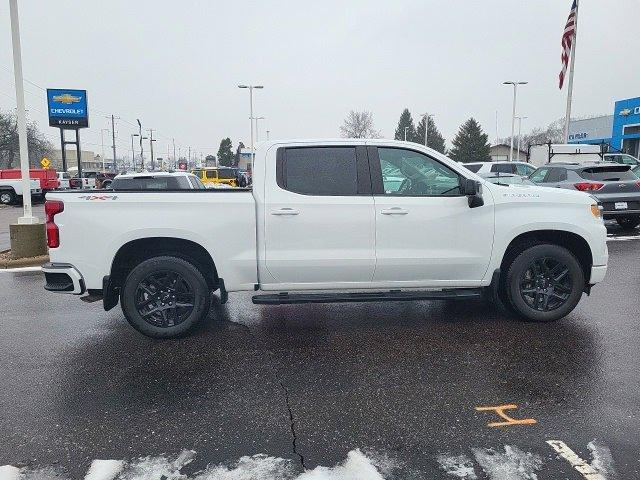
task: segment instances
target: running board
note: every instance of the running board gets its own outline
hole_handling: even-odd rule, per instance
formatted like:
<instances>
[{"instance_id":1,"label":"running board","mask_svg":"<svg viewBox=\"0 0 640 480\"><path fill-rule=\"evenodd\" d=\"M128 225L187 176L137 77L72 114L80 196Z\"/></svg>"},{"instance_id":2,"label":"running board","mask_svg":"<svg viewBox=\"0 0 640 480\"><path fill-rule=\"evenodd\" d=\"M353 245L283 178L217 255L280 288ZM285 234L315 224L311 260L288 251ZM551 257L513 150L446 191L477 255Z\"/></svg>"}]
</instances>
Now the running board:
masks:
<instances>
[{"instance_id":1,"label":"running board","mask_svg":"<svg viewBox=\"0 0 640 480\"><path fill-rule=\"evenodd\" d=\"M482 289L477 289L467 288L465 289L433 290L434 291L404 291L396 290L376 292L344 293L298 293L292 294L286 293L257 295L252 297L253 304L270 305L314 303L331 303L364 302L401 301L430 300L448 300L480 298L482 295Z\"/></svg>"}]
</instances>

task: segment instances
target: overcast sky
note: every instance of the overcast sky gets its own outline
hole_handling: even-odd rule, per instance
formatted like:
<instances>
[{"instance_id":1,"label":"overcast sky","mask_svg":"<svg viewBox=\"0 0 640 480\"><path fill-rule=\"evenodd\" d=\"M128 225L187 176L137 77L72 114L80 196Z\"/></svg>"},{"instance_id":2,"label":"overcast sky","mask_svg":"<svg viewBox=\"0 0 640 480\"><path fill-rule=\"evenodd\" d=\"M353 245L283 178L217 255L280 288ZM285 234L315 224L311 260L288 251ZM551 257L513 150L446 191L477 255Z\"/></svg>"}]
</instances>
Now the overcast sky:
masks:
<instances>
[{"instance_id":1,"label":"overcast sky","mask_svg":"<svg viewBox=\"0 0 640 480\"><path fill-rule=\"evenodd\" d=\"M401 110L408 106L415 118L426 111L432 113L449 146L460 124L473 115L494 141L496 110L500 137L509 135L512 91L503 80L525 80L531 82L519 91L518 113L527 117L522 130L546 124L564 115L566 90L558 91L562 31L570 8L571 0L490 0L348 1L276 1L254 2L135 0L19 0L24 74L28 81L26 99L30 118L36 120L58 147L58 130L47 126L45 92L38 87L88 89L90 128L82 131L83 146L99 153L101 129L109 126L103 115L119 115L117 149L128 150L136 118L158 131L157 155L166 156L168 142L174 137L178 146L205 154L216 153L221 138L229 136L235 147L239 139L249 144L248 92L237 88L238 83L264 84L265 89L255 94L255 115L264 117L272 138L298 138L337 137L342 120L350 109L371 111L382 136L392 138ZM573 114L580 116L612 113L614 99L640 96L640 0L580 0ZM0 0L0 109L15 107L12 67L8 0Z\"/></svg>"}]
</instances>

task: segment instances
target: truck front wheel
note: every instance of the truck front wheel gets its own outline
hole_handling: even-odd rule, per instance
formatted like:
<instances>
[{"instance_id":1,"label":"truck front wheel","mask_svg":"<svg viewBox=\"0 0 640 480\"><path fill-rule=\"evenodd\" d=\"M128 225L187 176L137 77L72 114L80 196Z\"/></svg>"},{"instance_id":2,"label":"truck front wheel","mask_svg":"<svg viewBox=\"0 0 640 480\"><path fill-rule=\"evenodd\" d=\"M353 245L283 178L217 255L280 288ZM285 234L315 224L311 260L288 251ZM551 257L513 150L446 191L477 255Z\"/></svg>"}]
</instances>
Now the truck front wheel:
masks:
<instances>
[{"instance_id":1,"label":"truck front wheel","mask_svg":"<svg viewBox=\"0 0 640 480\"><path fill-rule=\"evenodd\" d=\"M133 327L145 335L155 338L169 338L178 336L188 331L208 315L211 294L206 281L202 274L194 265L180 258L169 256L159 256L145 260L132 269L126 279L121 295L121 305L126 318Z\"/></svg>"},{"instance_id":2,"label":"truck front wheel","mask_svg":"<svg viewBox=\"0 0 640 480\"><path fill-rule=\"evenodd\" d=\"M12 190L4 190L0 191L0 204L7 205L8 205L12 204L15 200L16 199L15 194Z\"/></svg>"},{"instance_id":3,"label":"truck front wheel","mask_svg":"<svg viewBox=\"0 0 640 480\"><path fill-rule=\"evenodd\" d=\"M529 320L542 322L558 320L572 311L580 300L585 284L583 269L574 255L566 249L557 245L549 244L539 244L526 249L517 256L508 268L506 280L507 298L514 311Z\"/></svg>"}]
</instances>

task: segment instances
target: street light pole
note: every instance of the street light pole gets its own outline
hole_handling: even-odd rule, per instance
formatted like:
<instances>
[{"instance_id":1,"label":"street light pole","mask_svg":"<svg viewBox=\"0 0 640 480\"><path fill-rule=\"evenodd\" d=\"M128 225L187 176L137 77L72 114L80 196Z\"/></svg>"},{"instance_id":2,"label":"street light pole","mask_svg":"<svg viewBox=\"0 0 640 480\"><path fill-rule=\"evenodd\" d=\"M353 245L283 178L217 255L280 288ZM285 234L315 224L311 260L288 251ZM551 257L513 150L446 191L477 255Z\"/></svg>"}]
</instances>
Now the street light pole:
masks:
<instances>
[{"instance_id":1,"label":"street light pole","mask_svg":"<svg viewBox=\"0 0 640 480\"><path fill-rule=\"evenodd\" d=\"M425 144L424 142L425 147L428 147L428 126L429 118L433 117L435 115L431 115L427 113L426 113L423 115L425 119Z\"/></svg>"},{"instance_id":2,"label":"street light pole","mask_svg":"<svg viewBox=\"0 0 640 480\"><path fill-rule=\"evenodd\" d=\"M153 146L153 142L157 141L153 137L153 133L154 129L149 129L150 134L149 137L150 145L151 165L151 170L154 171L155 169L154 159Z\"/></svg>"},{"instance_id":3,"label":"street light pole","mask_svg":"<svg viewBox=\"0 0 640 480\"><path fill-rule=\"evenodd\" d=\"M509 85L513 85L513 97L512 120L510 148L509 161L513 161L513 152L515 129L516 110L517 90L517 85L524 85L529 82L523 81L506 81L502 84Z\"/></svg>"},{"instance_id":4,"label":"street light pole","mask_svg":"<svg viewBox=\"0 0 640 480\"><path fill-rule=\"evenodd\" d=\"M407 139L407 130L410 128L408 127L404 127L404 140L406 143Z\"/></svg>"},{"instance_id":5,"label":"street light pole","mask_svg":"<svg viewBox=\"0 0 640 480\"><path fill-rule=\"evenodd\" d=\"M523 116L517 116L518 122L518 130L517 157L517 161L520 161L521 143L521 128L522 120L527 118L529 117Z\"/></svg>"},{"instance_id":6,"label":"street light pole","mask_svg":"<svg viewBox=\"0 0 640 480\"><path fill-rule=\"evenodd\" d=\"M260 117L256 117L255 119L256 137L256 142L259 142L259 131L258 133L259 120L263 120L267 117L262 116Z\"/></svg>"},{"instance_id":7,"label":"street light pole","mask_svg":"<svg viewBox=\"0 0 640 480\"><path fill-rule=\"evenodd\" d=\"M102 164L103 174L105 171L105 160L104 141L104 132L109 132L109 129L103 129L105 128L101 129L101 146Z\"/></svg>"},{"instance_id":8,"label":"street light pole","mask_svg":"<svg viewBox=\"0 0 640 480\"><path fill-rule=\"evenodd\" d=\"M261 89L265 88L261 85L238 85L239 88L244 89L249 89L250 105L250 138L251 144L250 142L251 154L251 162L253 163L255 153L254 142L254 136L253 131L254 133L253 119L254 121L253 112L253 89Z\"/></svg>"},{"instance_id":9,"label":"street light pole","mask_svg":"<svg viewBox=\"0 0 640 480\"><path fill-rule=\"evenodd\" d=\"M39 223L38 218L34 217L32 210L31 188L29 166L28 148L24 92L19 25L18 7L17 0L9 0L14 70L14 78L17 109L17 121L19 140L20 164L23 194L23 216L18 219L18 224L35 224Z\"/></svg>"}]
</instances>

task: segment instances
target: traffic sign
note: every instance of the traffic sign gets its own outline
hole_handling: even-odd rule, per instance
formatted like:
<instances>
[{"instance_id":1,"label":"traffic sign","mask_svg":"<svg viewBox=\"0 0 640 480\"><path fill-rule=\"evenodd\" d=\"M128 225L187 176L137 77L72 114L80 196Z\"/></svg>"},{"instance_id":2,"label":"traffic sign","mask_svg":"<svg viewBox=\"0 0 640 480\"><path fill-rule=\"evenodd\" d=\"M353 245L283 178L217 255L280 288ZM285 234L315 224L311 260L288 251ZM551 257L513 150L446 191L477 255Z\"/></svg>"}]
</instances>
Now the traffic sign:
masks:
<instances>
[{"instance_id":1,"label":"traffic sign","mask_svg":"<svg viewBox=\"0 0 640 480\"><path fill-rule=\"evenodd\" d=\"M47 157L44 157L40 162L41 166L45 169L48 169L51 164L51 163Z\"/></svg>"}]
</instances>

